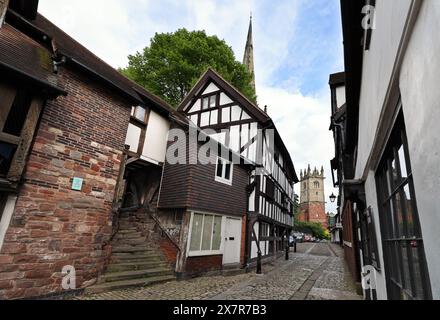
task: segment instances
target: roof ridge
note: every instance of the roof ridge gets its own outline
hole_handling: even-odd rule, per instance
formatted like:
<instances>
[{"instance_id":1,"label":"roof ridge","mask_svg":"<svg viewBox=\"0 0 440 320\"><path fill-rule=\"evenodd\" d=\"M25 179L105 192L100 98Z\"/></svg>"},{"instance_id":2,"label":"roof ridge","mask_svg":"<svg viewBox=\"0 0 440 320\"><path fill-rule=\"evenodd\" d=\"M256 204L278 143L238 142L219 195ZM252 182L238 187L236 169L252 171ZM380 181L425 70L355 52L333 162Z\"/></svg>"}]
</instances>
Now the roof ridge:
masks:
<instances>
[{"instance_id":1,"label":"roof ridge","mask_svg":"<svg viewBox=\"0 0 440 320\"><path fill-rule=\"evenodd\" d=\"M208 67L208 69L202 77L203 78L207 73L209 71L213 72L214 74L227 84L251 105L258 111L264 115L268 118L272 118L254 102L253 102L247 97L238 89L232 84L223 77L215 70L211 67ZM200 78L199 82L201 80Z\"/></svg>"}]
</instances>

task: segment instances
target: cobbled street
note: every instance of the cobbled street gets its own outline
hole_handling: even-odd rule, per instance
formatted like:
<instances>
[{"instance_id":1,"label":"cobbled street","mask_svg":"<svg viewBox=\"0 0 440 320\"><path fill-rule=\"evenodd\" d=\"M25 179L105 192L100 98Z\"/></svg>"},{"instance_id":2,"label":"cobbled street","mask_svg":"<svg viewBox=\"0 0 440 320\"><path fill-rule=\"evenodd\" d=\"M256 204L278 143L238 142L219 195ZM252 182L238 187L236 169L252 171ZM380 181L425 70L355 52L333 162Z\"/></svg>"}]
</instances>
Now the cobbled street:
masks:
<instances>
[{"instance_id":1,"label":"cobbled street","mask_svg":"<svg viewBox=\"0 0 440 320\"><path fill-rule=\"evenodd\" d=\"M203 277L184 281L174 281L143 288L128 289L81 297L76 299L95 300L239 300L358 300L362 298L356 294L355 287L344 262L342 249L336 245L321 243L298 244L297 253L291 252L289 261L281 259L271 264L263 266L264 275L258 275L254 272L232 276Z\"/></svg>"}]
</instances>

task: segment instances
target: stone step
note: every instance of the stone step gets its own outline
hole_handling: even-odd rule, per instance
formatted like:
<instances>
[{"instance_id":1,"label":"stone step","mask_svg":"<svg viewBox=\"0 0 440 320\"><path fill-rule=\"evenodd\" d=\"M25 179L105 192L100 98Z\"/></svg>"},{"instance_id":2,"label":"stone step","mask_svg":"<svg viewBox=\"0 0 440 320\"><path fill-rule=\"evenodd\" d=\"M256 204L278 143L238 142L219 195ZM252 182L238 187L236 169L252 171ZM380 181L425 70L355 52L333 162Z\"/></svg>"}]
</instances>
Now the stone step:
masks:
<instances>
[{"instance_id":1,"label":"stone step","mask_svg":"<svg viewBox=\"0 0 440 320\"><path fill-rule=\"evenodd\" d=\"M110 282L101 284L86 288L85 293L88 294L95 294L99 293L136 287L143 287L155 284L173 281L176 278L173 276L160 276L156 277L144 278L139 279L129 280L114 282Z\"/></svg>"},{"instance_id":2,"label":"stone step","mask_svg":"<svg viewBox=\"0 0 440 320\"><path fill-rule=\"evenodd\" d=\"M122 246L114 246L112 250L112 253L144 253L146 254L151 253L153 254L157 252L157 250L151 248L151 247L135 245L124 245Z\"/></svg>"},{"instance_id":3,"label":"stone step","mask_svg":"<svg viewBox=\"0 0 440 320\"><path fill-rule=\"evenodd\" d=\"M99 278L98 284L103 284L101 283L129 280L144 278L162 276L169 276L175 274L168 268L158 268L154 268L145 270L129 271L110 273L105 274Z\"/></svg>"},{"instance_id":4,"label":"stone step","mask_svg":"<svg viewBox=\"0 0 440 320\"><path fill-rule=\"evenodd\" d=\"M113 245L116 246L131 246L144 245L149 242L145 239L147 238L138 238L134 239L120 239L114 240Z\"/></svg>"},{"instance_id":5,"label":"stone step","mask_svg":"<svg viewBox=\"0 0 440 320\"><path fill-rule=\"evenodd\" d=\"M151 261L147 262L143 261L145 262L133 262L117 263L113 263L108 266L107 271L109 273L121 272L128 271L135 271L152 269L157 268L167 268L169 267L165 262L161 261Z\"/></svg>"},{"instance_id":6,"label":"stone step","mask_svg":"<svg viewBox=\"0 0 440 320\"><path fill-rule=\"evenodd\" d=\"M133 233L138 232L138 229L136 228L129 228L125 229L119 229L117 234L129 234Z\"/></svg>"},{"instance_id":7,"label":"stone step","mask_svg":"<svg viewBox=\"0 0 440 320\"><path fill-rule=\"evenodd\" d=\"M132 233L118 234L113 238L115 239L135 239L144 238L140 232L135 232L137 233Z\"/></svg>"},{"instance_id":8,"label":"stone step","mask_svg":"<svg viewBox=\"0 0 440 320\"><path fill-rule=\"evenodd\" d=\"M164 260L162 256L158 255L146 255L142 254L144 255L123 255L115 256L117 255L112 255L111 260L112 263L129 263L158 262L163 262Z\"/></svg>"}]
</instances>

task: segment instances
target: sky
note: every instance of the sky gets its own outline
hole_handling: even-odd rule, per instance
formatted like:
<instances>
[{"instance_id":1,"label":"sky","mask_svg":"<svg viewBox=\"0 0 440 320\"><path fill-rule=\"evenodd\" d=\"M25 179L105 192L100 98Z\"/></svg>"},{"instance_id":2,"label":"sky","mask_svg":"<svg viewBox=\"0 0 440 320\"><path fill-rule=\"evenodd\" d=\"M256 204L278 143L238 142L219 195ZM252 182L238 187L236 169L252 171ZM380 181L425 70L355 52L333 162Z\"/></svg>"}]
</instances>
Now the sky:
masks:
<instances>
[{"instance_id":1,"label":"sky","mask_svg":"<svg viewBox=\"0 0 440 320\"><path fill-rule=\"evenodd\" d=\"M298 175L309 163L312 167L325 168L327 212L336 212L336 207L328 199L332 193L337 194L337 190L333 188L329 161L334 157L334 144L330 130L330 90L328 84L329 74L343 71L343 50L339 0L179 0L40 0L39 11L99 57L114 67L125 67L128 61L127 57L148 46L155 33L173 32L180 28L191 30L205 30L208 35L216 35L227 42L234 51L237 59L242 62L251 11L253 19L255 67L258 102L260 106L268 105L268 113L273 119L291 155ZM299 194L299 184L295 190Z\"/></svg>"}]
</instances>

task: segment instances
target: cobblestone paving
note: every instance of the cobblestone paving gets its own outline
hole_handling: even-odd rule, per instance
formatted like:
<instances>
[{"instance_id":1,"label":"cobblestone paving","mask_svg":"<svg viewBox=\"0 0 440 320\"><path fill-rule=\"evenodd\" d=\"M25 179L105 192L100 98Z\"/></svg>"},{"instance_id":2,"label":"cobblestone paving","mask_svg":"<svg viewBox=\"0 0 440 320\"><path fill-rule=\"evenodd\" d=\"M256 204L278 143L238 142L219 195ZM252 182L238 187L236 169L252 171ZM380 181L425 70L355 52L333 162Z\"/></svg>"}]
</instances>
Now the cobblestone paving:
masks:
<instances>
[{"instance_id":1,"label":"cobblestone paving","mask_svg":"<svg viewBox=\"0 0 440 320\"><path fill-rule=\"evenodd\" d=\"M330 247L326 244L299 244L297 253L291 253L289 261L279 260L271 264L263 266L264 275L259 276L254 273L243 274L232 276L221 276L205 277L182 281L175 281L156 285L144 288L138 288L115 291L82 297L79 299L92 300L213 300L295 300L301 299L314 300L347 300L360 299L355 292L355 288L347 271L342 256L342 252L339 247L334 246Z\"/></svg>"}]
</instances>

